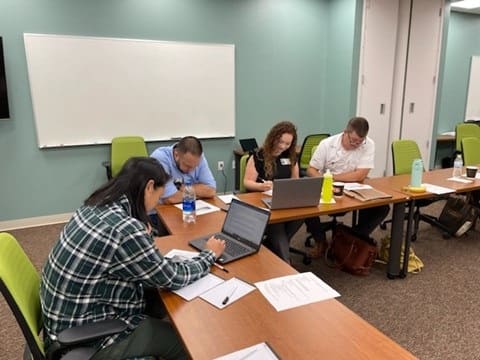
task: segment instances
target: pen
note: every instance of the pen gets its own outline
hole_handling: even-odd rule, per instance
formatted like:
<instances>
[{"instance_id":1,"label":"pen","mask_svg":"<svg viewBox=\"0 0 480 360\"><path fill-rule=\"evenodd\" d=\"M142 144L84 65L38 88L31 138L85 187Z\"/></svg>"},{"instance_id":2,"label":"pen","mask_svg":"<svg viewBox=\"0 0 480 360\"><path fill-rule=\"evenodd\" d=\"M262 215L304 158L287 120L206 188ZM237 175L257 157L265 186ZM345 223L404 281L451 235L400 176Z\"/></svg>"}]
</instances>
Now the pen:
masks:
<instances>
[{"instance_id":1,"label":"pen","mask_svg":"<svg viewBox=\"0 0 480 360\"><path fill-rule=\"evenodd\" d=\"M236 284L235 286L231 292L230 295L226 296L224 300L222 301L222 305L226 305L229 301L231 297L232 297L238 286Z\"/></svg>"},{"instance_id":2,"label":"pen","mask_svg":"<svg viewBox=\"0 0 480 360\"><path fill-rule=\"evenodd\" d=\"M225 272L229 273L228 269L227 269L223 266L219 264L214 262L213 265L214 266L220 269Z\"/></svg>"}]
</instances>

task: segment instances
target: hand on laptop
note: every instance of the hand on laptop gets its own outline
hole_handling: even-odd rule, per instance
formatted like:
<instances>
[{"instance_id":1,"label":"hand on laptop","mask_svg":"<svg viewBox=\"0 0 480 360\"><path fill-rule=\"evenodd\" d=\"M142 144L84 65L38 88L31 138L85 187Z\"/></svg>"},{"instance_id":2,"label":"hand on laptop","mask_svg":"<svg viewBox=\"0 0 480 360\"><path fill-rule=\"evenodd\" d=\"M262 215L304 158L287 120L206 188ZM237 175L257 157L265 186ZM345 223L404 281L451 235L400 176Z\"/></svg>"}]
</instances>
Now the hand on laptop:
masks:
<instances>
[{"instance_id":1,"label":"hand on laptop","mask_svg":"<svg viewBox=\"0 0 480 360\"><path fill-rule=\"evenodd\" d=\"M205 248L211 250L215 253L215 257L218 258L222 254L225 249L225 240L221 240L216 238L213 236L206 241Z\"/></svg>"}]
</instances>

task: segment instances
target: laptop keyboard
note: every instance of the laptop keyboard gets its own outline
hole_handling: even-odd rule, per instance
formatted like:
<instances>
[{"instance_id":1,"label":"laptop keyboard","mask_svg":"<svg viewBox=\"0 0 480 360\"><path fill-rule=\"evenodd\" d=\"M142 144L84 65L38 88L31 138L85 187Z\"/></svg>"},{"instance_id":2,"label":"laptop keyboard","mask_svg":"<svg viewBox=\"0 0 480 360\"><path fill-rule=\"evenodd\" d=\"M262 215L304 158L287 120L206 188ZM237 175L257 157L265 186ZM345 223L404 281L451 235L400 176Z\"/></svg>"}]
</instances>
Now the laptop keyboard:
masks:
<instances>
[{"instance_id":1,"label":"laptop keyboard","mask_svg":"<svg viewBox=\"0 0 480 360\"><path fill-rule=\"evenodd\" d=\"M230 255L233 256L239 255L244 253L246 248L240 244L229 239L221 235L217 235L217 238L220 239L225 240L226 244L226 247L225 252Z\"/></svg>"}]
</instances>

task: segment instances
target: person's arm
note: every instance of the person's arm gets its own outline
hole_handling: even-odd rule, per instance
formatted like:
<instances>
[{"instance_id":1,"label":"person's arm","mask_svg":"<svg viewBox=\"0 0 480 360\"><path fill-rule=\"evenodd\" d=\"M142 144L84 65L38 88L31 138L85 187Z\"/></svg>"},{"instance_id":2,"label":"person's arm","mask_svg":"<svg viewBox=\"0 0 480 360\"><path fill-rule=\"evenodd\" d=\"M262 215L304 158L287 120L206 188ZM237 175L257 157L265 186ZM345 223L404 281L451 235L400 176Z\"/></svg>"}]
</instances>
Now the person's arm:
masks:
<instances>
[{"instance_id":1,"label":"person's arm","mask_svg":"<svg viewBox=\"0 0 480 360\"><path fill-rule=\"evenodd\" d=\"M272 181L265 181L261 183L256 181L258 177L258 173L255 167L254 161L254 157L251 155L247 162L245 173L243 181L246 189L250 191L266 191L272 189Z\"/></svg>"},{"instance_id":2,"label":"person's arm","mask_svg":"<svg viewBox=\"0 0 480 360\"><path fill-rule=\"evenodd\" d=\"M367 176L370 170L371 169L359 168L352 171L339 174L333 174L333 181L350 182L363 182L364 180Z\"/></svg>"},{"instance_id":3,"label":"person's arm","mask_svg":"<svg viewBox=\"0 0 480 360\"><path fill-rule=\"evenodd\" d=\"M208 163L204 154L202 154L200 163L195 171L195 180L193 184L196 194L197 198L211 198L215 196L216 192L216 182L214 177L208 165Z\"/></svg>"},{"instance_id":4,"label":"person's arm","mask_svg":"<svg viewBox=\"0 0 480 360\"><path fill-rule=\"evenodd\" d=\"M224 241L212 237L207 242L206 249L202 251L195 257L188 261L175 262L170 259L163 257L153 244L153 240L148 234L146 230L141 231L137 231L126 236L122 236L121 244L116 250L108 272L117 278L129 281L137 281L149 287L158 287L170 289L178 289L187 285L199 279L207 274L210 270L211 266L222 253L225 247Z\"/></svg>"},{"instance_id":5,"label":"person's arm","mask_svg":"<svg viewBox=\"0 0 480 360\"><path fill-rule=\"evenodd\" d=\"M309 166L306 171L307 175L307 176L312 177L318 177L323 175L323 173L321 172L316 168L310 165Z\"/></svg>"}]
</instances>

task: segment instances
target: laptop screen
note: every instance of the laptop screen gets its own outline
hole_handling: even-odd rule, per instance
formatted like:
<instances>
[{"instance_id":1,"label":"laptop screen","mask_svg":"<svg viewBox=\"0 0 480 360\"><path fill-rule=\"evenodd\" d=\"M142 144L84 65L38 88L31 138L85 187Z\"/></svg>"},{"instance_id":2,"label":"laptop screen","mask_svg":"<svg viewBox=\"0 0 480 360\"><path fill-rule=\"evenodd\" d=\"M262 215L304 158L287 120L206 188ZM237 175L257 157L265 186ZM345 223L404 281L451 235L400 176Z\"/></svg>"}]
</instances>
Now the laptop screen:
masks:
<instances>
[{"instance_id":1,"label":"laptop screen","mask_svg":"<svg viewBox=\"0 0 480 360\"><path fill-rule=\"evenodd\" d=\"M242 238L259 245L261 243L266 226L268 223L270 214L269 211L264 210L237 200L233 199L230 205L223 227L222 232L223 232L237 239Z\"/></svg>"},{"instance_id":2,"label":"laptop screen","mask_svg":"<svg viewBox=\"0 0 480 360\"><path fill-rule=\"evenodd\" d=\"M258 145L255 138L249 138L245 139L240 139L239 141L243 151L246 152L250 152L256 150L258 147Z\"/></svg>"}]
</instances>

